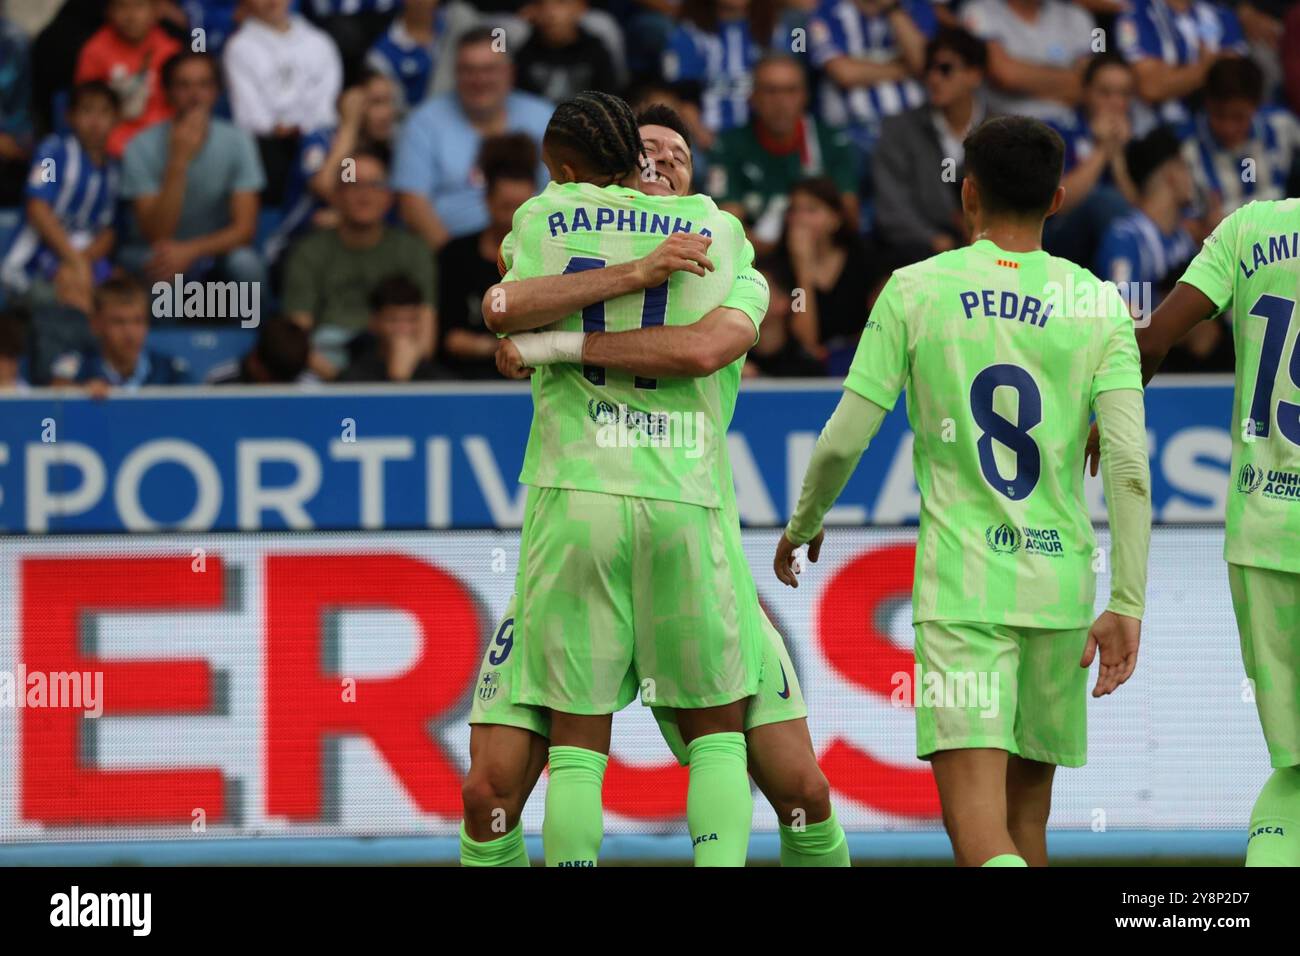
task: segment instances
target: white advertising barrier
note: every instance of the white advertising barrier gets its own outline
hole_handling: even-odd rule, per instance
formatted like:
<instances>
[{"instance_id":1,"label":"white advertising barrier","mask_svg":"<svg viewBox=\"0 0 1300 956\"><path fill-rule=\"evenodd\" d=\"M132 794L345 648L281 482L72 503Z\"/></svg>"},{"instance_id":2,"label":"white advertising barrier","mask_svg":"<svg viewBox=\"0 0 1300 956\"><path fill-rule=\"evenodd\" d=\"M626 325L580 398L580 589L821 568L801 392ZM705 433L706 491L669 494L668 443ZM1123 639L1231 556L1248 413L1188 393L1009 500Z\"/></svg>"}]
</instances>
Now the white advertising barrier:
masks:
<instances>
[{"instance_id":1,"label":"white advertising barrier","mask_svg":"<svg viewBox=\"0 0 1300 956\"><path fill-rule=\"evenodd\" d=\"M483 650L494 638L512 590L518 539L515 532L443 532L0 538L0 843L55 841L219 840L225 837L454 835L459 824L460 779L468 763L466 719ZM1059 773L1052 826L1093 831L1242 828L1269 768L1239 650L1220 550L1222 530L1179 527L1154 532L1147 620L1137 675L1115 695L1090 702L1090 764ZM775 530L746 531L746 546L761 598L788 642L810 711L811 733L842 823L852 833L938 829L938 804L928 766L914 758L913 715L899 696L911 676L910 590L914 531L841 529L830 532L819 563L808 567L797 590L782 588L770 572ZM685 774L670 759L647 709L635 703L616 718L613 754L606 781L607 829L611 834L683 833ZM526 829L539 831L545 778L525 811ZM756 797L755 830L774 830L774 814Z\"/></svg>"}]
</instances>

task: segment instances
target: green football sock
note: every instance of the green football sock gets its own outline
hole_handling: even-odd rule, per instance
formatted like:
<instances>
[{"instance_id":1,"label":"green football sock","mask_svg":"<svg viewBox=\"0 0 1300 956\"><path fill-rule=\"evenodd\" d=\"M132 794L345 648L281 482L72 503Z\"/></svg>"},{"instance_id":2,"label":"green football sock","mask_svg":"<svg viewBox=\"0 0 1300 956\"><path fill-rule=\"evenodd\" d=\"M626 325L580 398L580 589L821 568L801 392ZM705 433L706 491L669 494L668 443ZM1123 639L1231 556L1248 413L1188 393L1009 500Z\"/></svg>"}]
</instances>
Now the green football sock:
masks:
<instances>
[{"instance_id":1,"label":"green football sock","mask_svg":"<svg viewBox=\"0 0 1300 956\"><path fill-rule=\"evenodd\" d=\"M1261 791L1252 812L1245 866L1300 866L1300 767L1275 769Z\"/></svg>"},{"instance_id":2,"label":"green football sock","mask_svg":"<svg viewBox=\"0 0 1300 956\"><path fill-rule=\"evenodd\" d=\"M687 821L693 844L695 866L745 866L753 809L753 801L748 778L745 739L743 733L715 733L696 738L687 746L689 773L687 800Z\"/></svg>"},{"instance_id":3,"label":"green football sock","mask_svg":"<svg viewBox=\"0 0 1300 956\"><path fill-rule=\"evenodd\" d=\"M527 867L531 865L526 851L521 823L508 833L491 841L477 842L471 838L462 822L460 833L461 865L465 867Z\"/></svg>"},{"instance_id":4,"label":"green football sock","mask_svg":"<svg viewBox=\"0 0 1300 956\"><path fill-rule=\"evenodd\" d=\"M546 866L596 866L603 835L602 792L603 775L608 761L607 755L583 748L570 746L550 746L549 751L549 780L547 789L543 827L543 847Z\"/></svg>"},{"instance_id":5,"label":"green football sock","mask_svg":"<svg viewBox=\"0 0 1300 956\"><path fill-rule=\"evenodd\" d=\"M827 820L794 828L780 824L780 859L782 867L847 867L851 865L845 834L833 811Z\"/></svg>"},{"instance_id":6,"label":"green football sock","mask_svg":"<svg viewBox=\"0 0 1300 956\"><path fill-rule=\"evenodd\" d=\"M982 864L982 867L1028 867L1027 863L1021 856L1014 854L1002 854L991 858Z\"/></svg>"}]
</instances>

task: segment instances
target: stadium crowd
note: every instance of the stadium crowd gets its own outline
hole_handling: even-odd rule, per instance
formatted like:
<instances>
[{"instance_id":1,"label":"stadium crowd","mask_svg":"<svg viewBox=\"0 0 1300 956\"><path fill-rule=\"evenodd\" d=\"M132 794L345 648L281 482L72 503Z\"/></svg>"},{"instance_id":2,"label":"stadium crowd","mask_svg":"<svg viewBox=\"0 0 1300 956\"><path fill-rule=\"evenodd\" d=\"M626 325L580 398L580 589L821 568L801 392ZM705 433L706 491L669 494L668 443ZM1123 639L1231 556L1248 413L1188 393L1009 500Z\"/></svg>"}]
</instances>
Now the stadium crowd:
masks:
<instances>
[{"instance_id":1,"label":"stadium crowd","mask_svg":"<svg viewBox=\"0 0 1300 956\"><path fill-rule=\"evenodd\" d=\"M1250 200L1300 194L1300 2L1262 0L692 0L0 0L0 389L75 382L100 395L145 384L429 381L492 377L496 340L480 316L481 296L497 279L497 250L517 208L548 181L537 148L555 103L585 88L623 93L636 109L663 102L681 114L693 149L694 185L743 220L774 293L746 375L843 375L878 290L892 269L968 242L959 202L964 135L989 114L1024 113L1050 122L1066 141L1065 205L1045 234L1046 248L1136 290L1134 310L1152 308L1221 217ZM231 360L200 372L154 343L166 326L223 334L262 316ZM1167 362L1165 368L1231 370L1231 332L1219 321L1204 324ZM239 315L178 293L190 283L232 283L256 290L253 313ZM176 308L158 309L157 284L177 289Z\"/></svg>"}]
</instances>

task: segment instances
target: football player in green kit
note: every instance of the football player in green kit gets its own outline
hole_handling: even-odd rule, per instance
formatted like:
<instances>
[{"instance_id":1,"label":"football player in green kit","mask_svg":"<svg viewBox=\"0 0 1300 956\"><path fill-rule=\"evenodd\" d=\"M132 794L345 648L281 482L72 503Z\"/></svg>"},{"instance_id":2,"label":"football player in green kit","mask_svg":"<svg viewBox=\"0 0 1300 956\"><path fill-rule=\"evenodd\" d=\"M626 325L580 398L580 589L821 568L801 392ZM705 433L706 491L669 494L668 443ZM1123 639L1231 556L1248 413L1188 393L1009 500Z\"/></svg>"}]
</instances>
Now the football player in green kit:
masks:
<instances>
[{"instance_id":1,"label":"football player in green kit","mask_svg":"<svg viewBox=\"0 0 1300 956\"><path fill-rule=\"evenodd\" d=\"M476 694L471 715L471 767L464 786L466 817L462 833L462 862L468 866L528 865L518 816L546 761L550 720L545 708L511 703L507 692L515 674L514 600L485 653L480 683L487 691ZM783 866L848 866L849 860L843 831L830 808L828 783L816 763L799 682L781 637L760 609L765 660L758 692L749 702L744 716L750 772L778 813ZM674 271L703 269L709 241L688 233L675 233L643 260L566 276L529 279L512 286L508 300L485 295L485 315L501 331L529 330L599 302L660 284ZM697 376L715 373L739 374L739 362L752 341L747 318L736 319L721 309L693 325L661 328L652 340L640 330L591 336L590 343L600 350L600 363L647 375ZM691 158L685 125L669 108L655 105L638 117L651 173L634 179L640 190L655 195L686 195L691 181ZM653 711L674 754L685 765L688 754L671 708L655 706ZM738 524L729 464L718 479L730 526ZM501 350L517 360L507 375L524 378L517 350L508 339ZM753 587L737 538L730 558Z\"/></svg>"},{"instance_id":2,"label":"football player in green kit","mask_svg":"<svg viewBox=\"0 0 1300 956\"><path fill-rule=\"evenodd\" d=\"M987 686L992 699L916 694L917 754L931 762L956 860L961 865L1018 866L1047 864L1046 827L1056 766L1081 766L1086 760L1086 669L1100 648L1101 660L1094 696L1108 694L1129 678L1136 664L1144 600L1150 520L1150 489L1138 355L1130 314L1114 288L1041 248L1043 221L1061 205L1062 141L1045 124L1022 117L998 117L984 123L966 139L962 199L974 242L894 272L867 321L838 406L818 440L795 511L777 548L773 569L782 581L795 587L794 551L806 542L815 562L822 542L822 520L904 387L921 505L913 591L915 654L921 673L943 678L941 687ZM1109 608L1093 622L1095 537L1083 497L1079 460L1094 410L1106 440L1101 459L1112 534L1112 586Z\"/></svg>"},{"instance_id":3,"label":"football player in green kit","mask_svg":"<svg viewBox=\"0 0 1300 956\"><path fill-rule=\"evenodd\" d=\"M1232 463L1225 519L1225 555L1245 670L1253 684L1257 708L1274 771L1265 784L1252 811L1246 866L1300 866L1300 313L1300 198L1253 202L1234 211L1217 226L1172 291L1137 334L1144 383L1154 375L1171 347L1199 323L1231 308L1236 361L1232 422ZM1095 445L1090 445L1089 466L1096 473Z\"/></svg>"}]
</instances>

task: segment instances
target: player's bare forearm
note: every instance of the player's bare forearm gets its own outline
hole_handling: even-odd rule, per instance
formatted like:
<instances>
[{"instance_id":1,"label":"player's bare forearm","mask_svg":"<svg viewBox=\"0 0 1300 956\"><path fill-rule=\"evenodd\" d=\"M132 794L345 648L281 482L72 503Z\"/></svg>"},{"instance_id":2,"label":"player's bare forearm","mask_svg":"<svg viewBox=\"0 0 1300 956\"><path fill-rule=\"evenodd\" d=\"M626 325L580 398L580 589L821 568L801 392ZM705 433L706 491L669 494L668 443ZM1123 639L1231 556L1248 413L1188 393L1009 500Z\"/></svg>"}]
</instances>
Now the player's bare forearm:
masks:
<instances>
[{"instance_id":1,"label":"player's bare forearm","mask_svg":"<svg viewBox=\"0 0 1300 956\"><path fill-rule=\"evenodd\" d=\"M482 303L482 314L486 326L497 333L511 333L541 328L593 304L645 289L636 261L566 275L538 277L495 284L486 291Z\"/></svg>"},{"instance_id":2,"label":"player's bare forearm","mask_svg":"<svg viewBox=\"0 0 1300 956\"><path fill-rule=\"evenodd\" d=\"M1205 294L1190 284L1179 282L1153 313L1148 326L1138 329L1136 334L1141 360L1143 383L1148 383L1158 370L1169 350L1199 323L1214 316L1218 310Z\"/></svg>"},{"instance_id":3,"label":"player's bare forearm","mask_svg":"<svg viewBox=\"0 0 1300 956\"><path fill-rule=\"evenodd\" d=\"M698 322L682 326L659 326L614 333L588 333L583 344L583 364L616 368L642 376L658 378L690 378L710 375L739 358L754 344L754 324L744 312L730 308L719 308L708 314Z\"/></svg>"}]
</instances>

